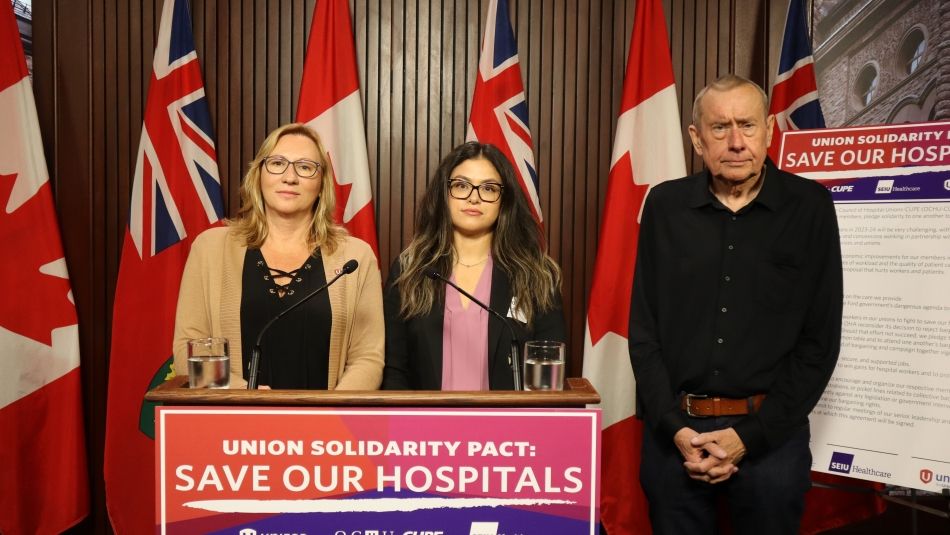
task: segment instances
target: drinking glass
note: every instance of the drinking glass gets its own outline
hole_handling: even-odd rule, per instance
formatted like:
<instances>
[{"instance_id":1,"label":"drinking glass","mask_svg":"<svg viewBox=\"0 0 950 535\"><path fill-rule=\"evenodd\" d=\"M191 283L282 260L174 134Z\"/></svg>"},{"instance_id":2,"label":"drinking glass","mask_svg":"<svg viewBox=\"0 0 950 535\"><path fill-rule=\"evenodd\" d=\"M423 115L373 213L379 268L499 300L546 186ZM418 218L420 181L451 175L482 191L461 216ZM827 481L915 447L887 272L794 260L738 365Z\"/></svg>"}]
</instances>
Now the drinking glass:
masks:
<instances>
[{"instance_id":1,"label":"drinking glass","mask_svg":"<svg viewBox=\"0 0 950 535\"><path fill-rule=\"evenodd\" d=\"M524 364L524 390L563 390L563 386L565 370L565 343L558 341L529 341L525 343Z\"/></svg>"},{"instance_id":2,"label":"drinking glass","mask_svg":"<svg viewBox=\"0 0 950 535\"><path fill-rule=\"evenodd\" d=\"M189 384L190 388L228 388L230 375L229 343L227 338L217 337L193 339L187 341L188 353L188 362Z\"/></svg>"}]
</instances>

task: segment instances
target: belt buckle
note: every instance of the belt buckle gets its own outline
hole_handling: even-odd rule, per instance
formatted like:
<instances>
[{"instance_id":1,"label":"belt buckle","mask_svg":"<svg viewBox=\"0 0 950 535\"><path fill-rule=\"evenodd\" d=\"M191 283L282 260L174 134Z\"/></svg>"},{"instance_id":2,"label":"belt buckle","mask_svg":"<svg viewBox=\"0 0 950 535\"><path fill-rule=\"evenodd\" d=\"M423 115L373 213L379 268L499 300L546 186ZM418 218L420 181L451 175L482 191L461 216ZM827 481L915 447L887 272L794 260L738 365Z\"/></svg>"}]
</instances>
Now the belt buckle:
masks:
<instances>
[{"instance_id":1,"label":"belt buckle","mask_svg":"<svg viewBox=\"0 0 950 535\"><path fill-rule=\"evenodd\" d=\"M709 397L708 395L686 394L686 411L687 415L691 417L702 418L706 418L709 416L707 415L694 414L692 411L691 402L694 399L705 399Z\"/></svg>"}]
</instances>

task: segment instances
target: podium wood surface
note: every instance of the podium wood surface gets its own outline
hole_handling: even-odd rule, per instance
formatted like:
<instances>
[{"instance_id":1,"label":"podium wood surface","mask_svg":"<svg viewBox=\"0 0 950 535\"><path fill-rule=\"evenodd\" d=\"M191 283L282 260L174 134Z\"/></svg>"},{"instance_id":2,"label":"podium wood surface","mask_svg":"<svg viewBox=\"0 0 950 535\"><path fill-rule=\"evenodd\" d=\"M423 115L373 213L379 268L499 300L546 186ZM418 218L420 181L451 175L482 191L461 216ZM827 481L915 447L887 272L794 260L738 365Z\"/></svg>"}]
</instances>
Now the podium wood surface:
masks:
<instances>
[{"instance_id":1,"label":"podium wood surface","mask_svg":"<svg viewBox=\"0 0 950 535\"><path fill-rule=\"evenodd\" d=\"M248 405L388 407L506 407L581 408L588 404L600 403L600 396L586 378L565 378L565 389L561 391L389 391L385 390L363 391L281 390L209 389L189 389L187 383L187 376L177 376L146 393L145 400L171 405Z\"/></svg>"}]
</instances>

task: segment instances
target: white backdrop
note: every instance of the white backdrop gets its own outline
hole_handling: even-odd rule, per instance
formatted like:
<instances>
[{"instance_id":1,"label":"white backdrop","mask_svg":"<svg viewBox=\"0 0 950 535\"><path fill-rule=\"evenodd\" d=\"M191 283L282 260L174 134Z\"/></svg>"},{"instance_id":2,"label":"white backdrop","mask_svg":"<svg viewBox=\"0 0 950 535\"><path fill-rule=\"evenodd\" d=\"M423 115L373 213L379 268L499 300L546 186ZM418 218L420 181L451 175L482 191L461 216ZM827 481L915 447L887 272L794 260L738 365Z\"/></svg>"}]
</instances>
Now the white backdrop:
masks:
<instances>
[{"instance_id":1,"label":"white backdrop","mask_svg":"<svg viewBox=\"0 0 950 535\"><path fill-rule=\"evenodd\" d=\"M811 415L813 470L937 492L950 486L950 258L950 122L788 132L783 137L780 165L787 171L822 181L833 192L841 235L845 298L841 351L837 367L821 401Z\"/></svg>"}]
</instances>

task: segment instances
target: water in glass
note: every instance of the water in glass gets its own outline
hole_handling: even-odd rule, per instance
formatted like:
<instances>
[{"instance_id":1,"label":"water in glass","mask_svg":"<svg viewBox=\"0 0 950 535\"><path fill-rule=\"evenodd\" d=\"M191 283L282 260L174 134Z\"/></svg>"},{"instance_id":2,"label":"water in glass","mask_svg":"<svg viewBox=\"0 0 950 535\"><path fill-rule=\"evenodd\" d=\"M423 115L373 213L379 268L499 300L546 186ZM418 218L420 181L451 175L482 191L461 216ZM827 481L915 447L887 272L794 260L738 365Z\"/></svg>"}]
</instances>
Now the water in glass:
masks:
<instances>
[{"instance_id":1,"label":"water in glass","mask_svg":"<svg viewBox=\"0 0 950 535\"><path fill-rule=\"evenodd\" d=\"M530 341L525 344L524 375L524 390L562 390L565 372L565 346L563 342L553 341Z\"/></svg>"}]
</instances>

